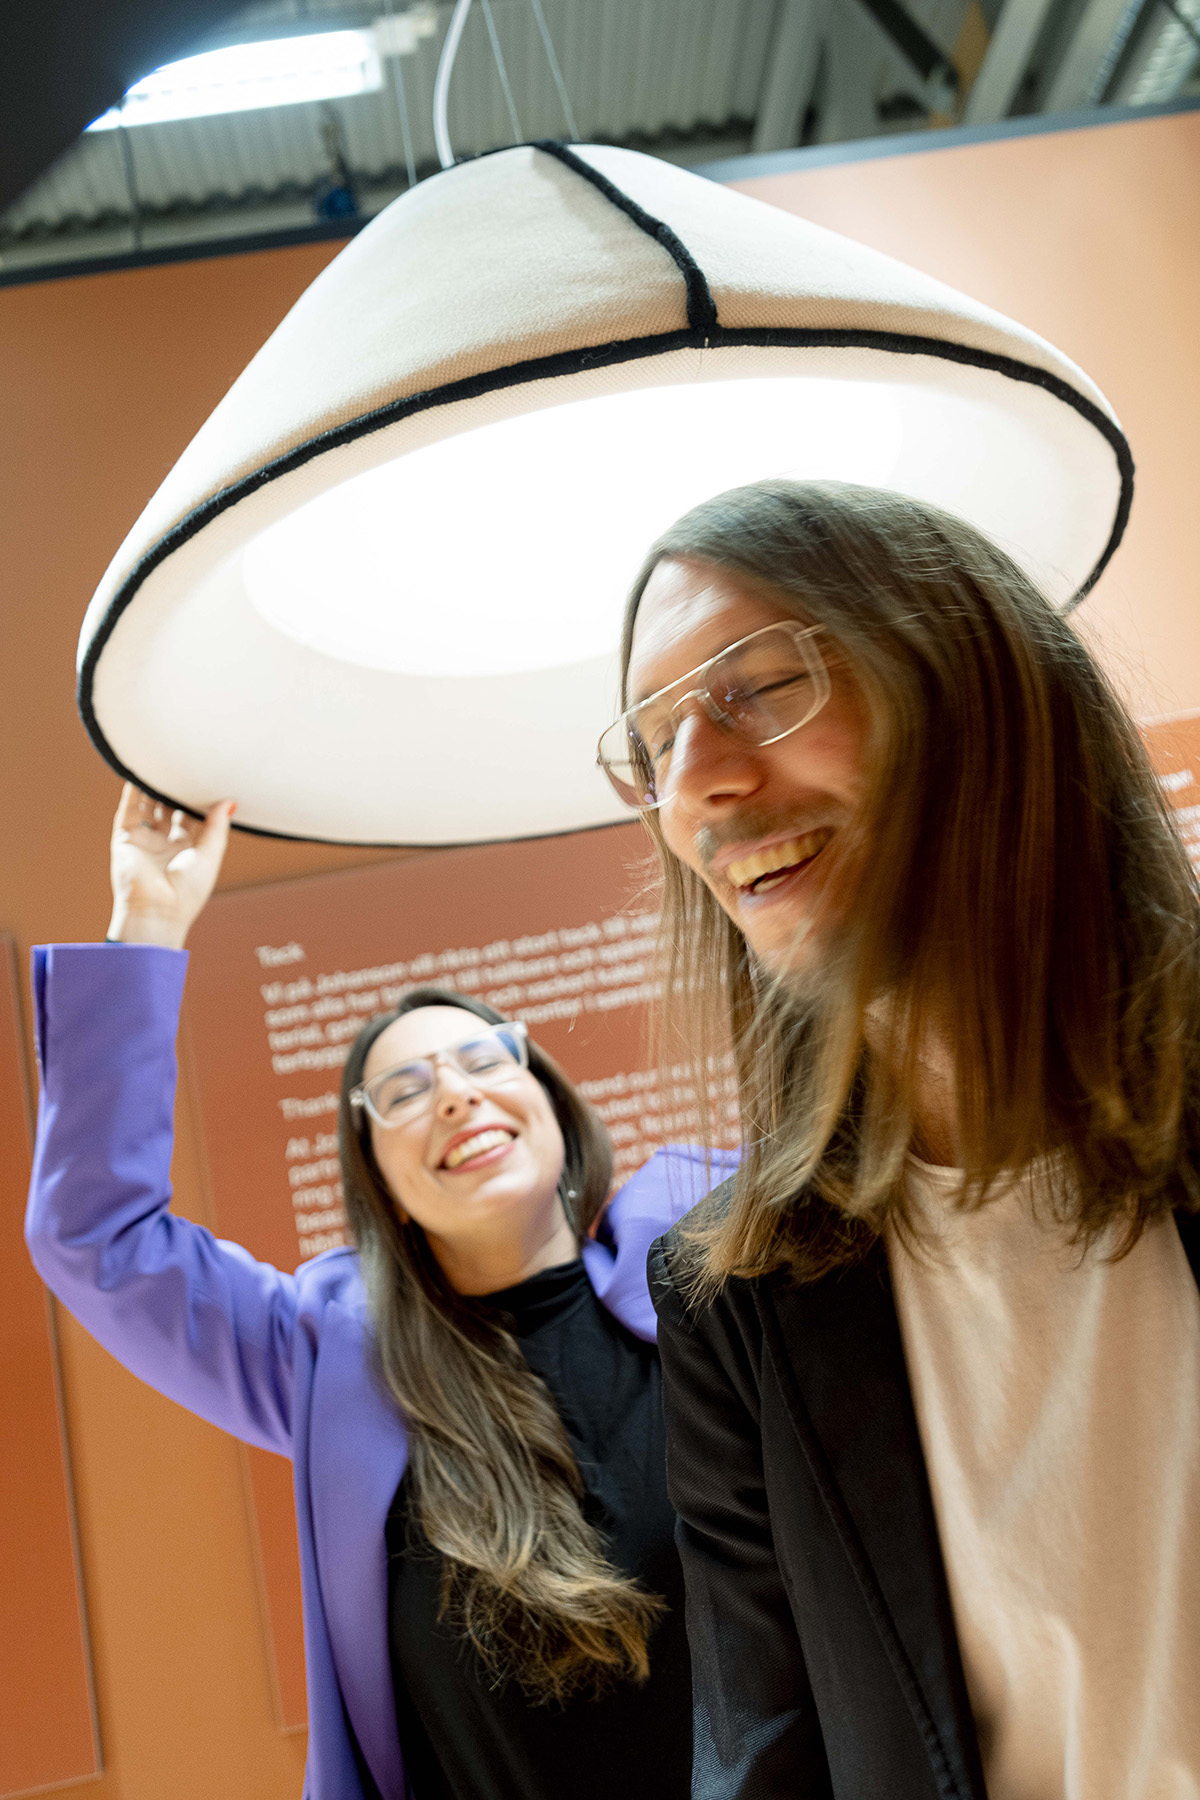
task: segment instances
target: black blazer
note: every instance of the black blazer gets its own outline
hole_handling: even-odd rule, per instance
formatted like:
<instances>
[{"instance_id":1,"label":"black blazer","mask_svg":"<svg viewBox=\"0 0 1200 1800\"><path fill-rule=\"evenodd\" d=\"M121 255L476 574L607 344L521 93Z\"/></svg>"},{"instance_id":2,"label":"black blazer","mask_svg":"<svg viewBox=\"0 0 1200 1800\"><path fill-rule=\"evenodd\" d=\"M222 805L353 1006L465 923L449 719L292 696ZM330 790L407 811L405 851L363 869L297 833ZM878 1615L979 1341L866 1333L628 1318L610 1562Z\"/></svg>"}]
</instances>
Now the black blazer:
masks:
<instances>
[{"instance_id":1,"label":"black blazer","mask_svg":"<svg viewBox=\"0 0 1200 1800\"><path fill-rule=\"evenodd\" d=\"M986 1800L980 1751L967 1694L886 1260L880 1245L859 1265L800 1287L785 1273L728 1282L717 1302L693 1314L684 1307L674 1280L679 1264L678 1226L650 1250L651 1291L657 1307L668 1431L668 1487L679 1516L678 1539L685 1573L695 1699L694 1800ZM1179 1216L1180 1233L1200 1283L1200 1218Z\"/></svg>"}]
</instances>

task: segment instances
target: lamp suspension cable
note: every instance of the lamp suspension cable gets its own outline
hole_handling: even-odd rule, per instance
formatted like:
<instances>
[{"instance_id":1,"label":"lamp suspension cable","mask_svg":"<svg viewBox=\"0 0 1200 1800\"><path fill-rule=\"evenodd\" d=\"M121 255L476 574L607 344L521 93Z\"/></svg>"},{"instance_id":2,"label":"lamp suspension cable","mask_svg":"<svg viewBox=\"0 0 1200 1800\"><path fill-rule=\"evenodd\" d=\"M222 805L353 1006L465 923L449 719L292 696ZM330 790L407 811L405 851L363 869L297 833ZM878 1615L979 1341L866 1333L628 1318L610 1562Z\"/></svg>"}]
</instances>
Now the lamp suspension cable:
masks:
<instances>
[{"instance_id":1,"label":"lamp suspension cable","mask_svg":"<svg viewBox=\"0 0 1200 1800\"><path fill-rule=\"evenodd\" d=\"M393 86L399 119L406 172L407 185L409 189L416 185L416 170L406 90L403 74L403 58L401 54L393 54L389 59L392 66ZM390 21L394 15L394 0L384 0L385 14Z\"/></svg>"},{"instance_id":2,"label":"lamp suspension cable","mask_svg":"<svg viewBox=\"0 0 1200 1800\"><path fill-rule=\"evenodd\" d=\"M123 174L128 198L133 251L139 254L143 247L143 233L141 201L136 178L132 146L129 141L128 128L122 117L117 134L119 142Z\"/></svg>"},{"instance_id":3,"label":"lamp suspension cable","mask_svg":"<svg viewBox=\"0 0 1200 1800\"><path fill-rule=\"evenodd\" d=\"M472 0L456 0L442 45L434 83L433 104L433 131L440 164L443 169L452 168L456 160L448 129L448 99L452 74ZM541 0L530 0L534 17L571 140L578 141L580 135L577 121L546 19ZM515 142L520 143L524 137L490 1L480 0Z\"/></svg>"},{"instance_id":4,"label":"lamp suspension cable","mask_svg":"<svg viewBox=\"0 0 1200 1800\"><path fill-rule=\"evenodd\" d=\"M435 79L433 99L433 125L435 141L441 167L447 169L454 166L455 158L447 127L447 105L450 82L461 37L471 5L471 0L456 0L442 47Z\"/></svg>"},{"instance_id":5,"label":"lamp suspension cable","mask_svg":"<svg viewBox=\"0 0 1200 1800\"><path fill-rule=\"evenodd\" d=\"M399 113L406 168L406 176L409 188L416 186L417 176L406 90L403 73L402 58L398 56L392 59L397 104Z\"/></svg>"},{"instance_id":6,"label":"lamp suspension cable","mask_svg":"<svg viewBox=\"0 0 1200 1800\"><path fill-rule=\"evenodd\" d=\"M571 141L579 141L580 133L569 95L540 0L530 0L554 83L556 87Z\"/></svg>"},{"instance_id":7,"label":"lamp suspension cable","mask_svg":"<svg viewBox=\"0 0 1200 1800\"><path fill-rule=\"evenodd\" d=\"M524 137L507 72L492 11L491 0L480 0L498 74L505 100L515 144L522 142Z\"/></svg>"}]
</instances>

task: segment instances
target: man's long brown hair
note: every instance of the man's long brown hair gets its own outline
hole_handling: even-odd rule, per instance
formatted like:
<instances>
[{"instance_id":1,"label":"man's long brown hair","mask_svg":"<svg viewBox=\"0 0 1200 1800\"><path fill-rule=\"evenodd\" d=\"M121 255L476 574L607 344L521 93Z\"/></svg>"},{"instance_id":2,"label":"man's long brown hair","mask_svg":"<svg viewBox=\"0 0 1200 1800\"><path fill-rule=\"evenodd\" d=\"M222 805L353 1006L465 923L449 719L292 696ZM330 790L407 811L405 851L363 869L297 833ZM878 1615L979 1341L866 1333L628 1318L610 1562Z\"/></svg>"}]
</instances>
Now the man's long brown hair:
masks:
<instances>
[{"instance_id":1,"label":"man's long brown hair","mask_svg":"<svg viewBox=\"0 0 1200 1800\"><path fill-rule=\"evenodd\" d=\"M711 1055L731 1042L740 1090L744 1157L730 1200L700 1211L692 1229L694 1291L710 1295L731 1275L753 1277L785 1264L809 1280L863 1254L888 1222L907 1230L903 1176L932 1050L952 1098L965 1205L983 1203L999 1176L1045 1157L1053 1208L1083 1246L1116 1224L1115 1249L1127 1250L1152 1218L1200 1205L1200 920L1195 879L1134 725L1078 636L1010 559L972 527L926 504L871 488L772 481L728 492L690 511L654 544L630 596L622 656L627 674L638 605L651 572L664 557L718 566L789 615L817 625L860 688L867 717L865 800L828 849L830 928L820 938L824 966L803 987L763 971L704 883L666 850L656 814L646 815L662 860L664 972L672 1055L686 1044L701 1083Z\"/></svg>"},{"instance_id":2,"label":"man's long brown hair","mask_svg":"<svg viewBox=\"0 0 1200 1800\"><path fill-rule=\"evenodd\" d=\"M402 1216L376 1162L368 1129L349 1102L375 1039L398 1017L424 1006L455 1006L493 1025L503 1017L481 1002L448 990L428 987L411 990L394 1010L372 1019L352 1045L342 1077L339 1135L345 1204L361 1263L382 1380L409 1427L410 1502L425 1537L442 1558L442 1613L467 1637L497 1685L513 1679L532 1701L560 1703L577 1692L599 1692L614 1679L644 1679L648 1672L647 1638L664 1605L611 1565L602 1539L582 1513L583 1484L560 1418L546 1386L532 1373L500 1312L450 1288L419 1225ZM567 1216L580 1237L593 1225L608 1195L613 1167L610 1143L597 1115L552 1059L530 1042L529 1067L549 1097L566 1146L561 1190Z\"/></svg>"}]
</instances>

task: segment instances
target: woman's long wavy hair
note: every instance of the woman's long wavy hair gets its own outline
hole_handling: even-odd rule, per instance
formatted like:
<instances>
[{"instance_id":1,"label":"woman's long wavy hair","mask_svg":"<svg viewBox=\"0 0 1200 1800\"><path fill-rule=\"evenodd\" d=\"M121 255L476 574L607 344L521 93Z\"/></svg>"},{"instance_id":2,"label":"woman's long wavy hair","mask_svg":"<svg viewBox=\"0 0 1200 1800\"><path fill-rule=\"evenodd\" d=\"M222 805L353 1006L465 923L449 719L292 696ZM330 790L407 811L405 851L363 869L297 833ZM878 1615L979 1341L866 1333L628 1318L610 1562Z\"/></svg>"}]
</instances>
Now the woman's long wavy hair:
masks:
<instances>
[{"instance_id":1,"label":"woman's long wavy hair","mask_svg":"<svg viewBox=\"0 0 1200 1800\"><path fill-rule=\"evenodd\" d=\"M1014 563L974 528L932 507L891 493L846 485L770 481L718 495L681 518L652 548L629 598L622 661L627 674L638 604L654 567L666 557L728 570L783 613L817 625L862 692L867 720L865 800L831 845L821 972L802 987L757 968L744 939L701 880L666 850L657 814L646 815L662 863L664 984L674 1053L686 1046L701 1082L711 1054L731 1042L740 1093L744 1158L729 1201L695 1215L690 1276L697 1297L713 1294L730 1275L753 1277L786 1264L804 1281L863 1255L887 1224L909 1231L903 1174L932 1057L952 1095L966 1205L983 1203L1001 1175L1045 1156L1055 1210L1082 1247L1115 1226L1114 1251L1123 1253L1156 1216L1200 1206L1200 919L1195 878L1134 725L1081 640Z\"/></svg>"},{"instance_id":2,"label":"woman's long wavy hair","mask_svg":"<svg viewBox=\"0 0 1200 1800\"><path fill-rule=\"evenodd\" d=\"M350 1105L349 1093L360 1082L372 1043L395 1019L424 1006L455 1006L494 1026L503 1017L481 1002L437 987L409 991L394 1009L369 1021L352 1046L343 1073L339 1114L339 1140L346 1211L361 1261L382 1381L409 1425L411 1503L425 1537L442 1558L442 1611L471 1643L497 1685L513 1679L534 1702L560 1703L575 1693L598 1692L615 1679L644 1679L648 1672L647 1638L664 1605L609 1564L602 1538L582 1515L582 1480L550 1393L530 1369L502 1316L483 1300L460 1295L448 1285L420 1226L403 1215L378 1166L363 1113ZM611 1146L598 1116L554 1062L530 1042L529 1067L549 1097L566 1148L560 1189L568 1218L581 1238L591 1228L608 1196L613 1166Z\"/></svg>"}]
</instances>

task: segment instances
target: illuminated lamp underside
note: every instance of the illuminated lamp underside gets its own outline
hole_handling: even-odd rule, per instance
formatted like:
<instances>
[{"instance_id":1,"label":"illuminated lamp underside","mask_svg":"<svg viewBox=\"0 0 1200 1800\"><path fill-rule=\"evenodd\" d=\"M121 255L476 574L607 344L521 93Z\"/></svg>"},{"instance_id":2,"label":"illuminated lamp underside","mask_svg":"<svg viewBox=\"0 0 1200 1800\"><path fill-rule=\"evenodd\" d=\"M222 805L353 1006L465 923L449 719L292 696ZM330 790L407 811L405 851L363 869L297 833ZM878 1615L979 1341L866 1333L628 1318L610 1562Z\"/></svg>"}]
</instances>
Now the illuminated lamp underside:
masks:
<instances>
[{"instance_id":1,"label":"illuminated lamp underside","mask_svg":"<svg viewBox=\"0 0 1200 1800\"><path fill-rule=\"evenodd\" d=\"M514 838L599 825L624 816L593 763L596 739L619 707L616 649L624 595L652 538L691 505L722 489L769 476L857 481L926 498L981 527L1065 607L1091 586L1121 537L1132 491L1130 452L1105 398L1064 356L1023 328L887 257L652 158L614 148L525 146L463 164L412 189L368 226L310 287L201 430L118 553L86 616L80 647L79 706L94 741L112 765L161 798L197 811L219 796L236 796L241 829L346 843L429 845Z\"/></svg>"}]
</instances>

